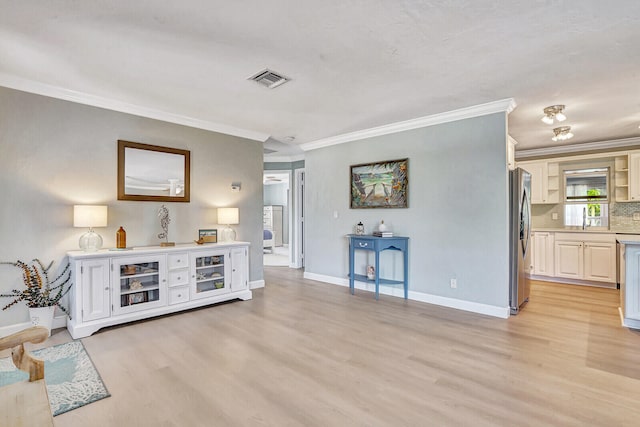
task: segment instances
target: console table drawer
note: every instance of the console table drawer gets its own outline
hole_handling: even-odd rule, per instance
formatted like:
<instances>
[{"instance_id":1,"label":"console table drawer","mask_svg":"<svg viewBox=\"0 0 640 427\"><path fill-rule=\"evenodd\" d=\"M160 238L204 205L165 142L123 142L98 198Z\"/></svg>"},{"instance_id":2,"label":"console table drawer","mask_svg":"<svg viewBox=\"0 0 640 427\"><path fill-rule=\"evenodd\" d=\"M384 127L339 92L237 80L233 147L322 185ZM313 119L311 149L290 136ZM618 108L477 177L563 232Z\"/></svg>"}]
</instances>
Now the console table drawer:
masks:
<instances>
[{"instance_id":1,"label":"console table drawer","mask_svg":"<svg viewBox=\"0 0 640 427\"><path fill-rule=\"evenodd\" d=\"M368 239L365 239L353 238L353 247L356 249L369 249L373 250L374 248L374 242Z\"/></svg>"}]
</instances>

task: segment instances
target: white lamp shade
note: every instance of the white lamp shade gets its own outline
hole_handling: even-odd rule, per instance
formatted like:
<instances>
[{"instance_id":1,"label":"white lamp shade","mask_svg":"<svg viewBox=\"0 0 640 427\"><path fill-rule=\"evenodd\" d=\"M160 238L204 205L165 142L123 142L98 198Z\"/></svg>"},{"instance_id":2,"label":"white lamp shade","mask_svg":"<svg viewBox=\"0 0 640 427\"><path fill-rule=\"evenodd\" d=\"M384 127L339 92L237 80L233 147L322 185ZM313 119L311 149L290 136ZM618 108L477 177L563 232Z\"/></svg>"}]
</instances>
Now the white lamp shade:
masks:
<instances>
[{"instance_id":1,"label":"white lamp shade","mask_svg":"<svg viewBox=\"0 0 640 427\"><path fill-rule=\"evenodd\" d=\"M218 216L217 224L223 224L230 225L239 224L239 208L218 208L217 212Z\"/></svg>"},{"instance_id":2,"label":"white lamp shade","mask_svg":"<svg viewBox=\"0 0 640 427\"><path fill-rule=\"evenodd\" d=\"M74 205L74 227L107 227L107 206L99 205Z\"/></svg>"}]
</instances>

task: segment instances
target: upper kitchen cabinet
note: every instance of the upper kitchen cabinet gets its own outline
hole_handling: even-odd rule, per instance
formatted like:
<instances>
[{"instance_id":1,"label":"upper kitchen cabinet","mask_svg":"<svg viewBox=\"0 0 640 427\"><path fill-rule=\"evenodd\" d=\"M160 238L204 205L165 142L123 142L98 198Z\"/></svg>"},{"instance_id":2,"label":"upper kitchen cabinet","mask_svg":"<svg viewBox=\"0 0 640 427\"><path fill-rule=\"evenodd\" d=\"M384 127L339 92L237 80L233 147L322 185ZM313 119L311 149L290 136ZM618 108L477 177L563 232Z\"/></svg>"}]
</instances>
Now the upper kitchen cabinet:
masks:
<instances>
[{"instance_id":1,"label":"upper kitchen cabinet","mask_svg":"<svg viewBox=\"0 0 640 427\"><path fill-rule=\"evenodd\" d=\"M556 204L560 202L560 187L559 166L557 162L539 161L532 161L530 162L518 162L518 166L528 171L531 175L531 202L534 204Z\"/></svg>"},{"instance_id":2,"label":"upper kitchen cabinet","mask_svg":"<svg viewBox=\"0 0 640 427\"><path fill-rule=\"evenodd\" d=\"M512 170L516 168L515 155L515 147L517 143L517 141L510 136L508 136L507 145L507 165L509 170Z\"/></svg>"},{"instance_id":3,"label":"upper kitchen cabinet","mask_svg":"<svg viewBox=\"0 0 640 427\"><path fill-rule=\"evenodd\" d=\"M614 160L614 170L613 174L614 182L614 196L616 202L624 202L629 201L629 155L616 156Z\"/></svg>"},{"instance_id":4,"label":"upper kitchen cabinet","mask_svg":"<svg viewBox=\"0 0 640 427\"><path fill-rule=\"evenodd\" d=\"M631 152L628 157L628 166L629 164L628 172L629 176L628 185L628 201L640 201L640 152Z\"/></svg>"}]
</instances>

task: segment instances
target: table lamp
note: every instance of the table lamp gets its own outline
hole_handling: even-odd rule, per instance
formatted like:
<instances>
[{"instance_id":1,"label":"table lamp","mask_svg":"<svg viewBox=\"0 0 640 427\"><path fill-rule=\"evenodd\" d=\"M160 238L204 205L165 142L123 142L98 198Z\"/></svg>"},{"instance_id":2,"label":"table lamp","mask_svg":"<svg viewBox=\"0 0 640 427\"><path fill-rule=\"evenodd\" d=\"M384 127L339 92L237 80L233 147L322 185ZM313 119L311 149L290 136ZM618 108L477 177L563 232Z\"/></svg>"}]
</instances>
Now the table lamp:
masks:
<instances>
[{"instance_id":1,"label":"table lamp","mask_svg":"<svg viewBox=\"0 0 640 427\"><path fill-rule=\"evenodd\" d=\"M80 248L86 252L96 251L102 247L103 241L102 237L93 230L93 227L107 227L107 206L97 205L74 205L74 227L88 227L89 231L80 236L79 243Z\"/></svg>"},{"instance_id":2,"label":"table lamp","mask_svg":"<svg viewBox=\"0 0 640 427\"><path fill-rule=\"evenodd\" d=\"M239 224L239 208L218 208L217 212L218 216L218 224L226 225L226 228L222 230L221 237L221 241L231 242L235 240L236 236L236 232L229 226Z\"/></svg>"}]
</instances>

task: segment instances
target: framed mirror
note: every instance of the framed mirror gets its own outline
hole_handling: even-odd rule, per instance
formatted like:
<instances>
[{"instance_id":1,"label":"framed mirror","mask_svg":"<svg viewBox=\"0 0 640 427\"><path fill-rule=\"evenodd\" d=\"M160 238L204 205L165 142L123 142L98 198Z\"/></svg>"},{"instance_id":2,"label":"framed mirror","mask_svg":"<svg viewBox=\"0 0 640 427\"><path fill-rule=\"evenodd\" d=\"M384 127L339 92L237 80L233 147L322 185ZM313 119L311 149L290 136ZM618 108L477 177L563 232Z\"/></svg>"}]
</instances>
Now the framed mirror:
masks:
<instances>
[{"instance_id":1,"label":"framed mirror","mask_svg":"<svg viewBox=\"0 0 640 427\"><path fill-rule=\"evenodd\" d=\"M190 202L190 151L126 141L118 140L118 200L147 201L174 202Z\"/></svg>"}]
</instances>

